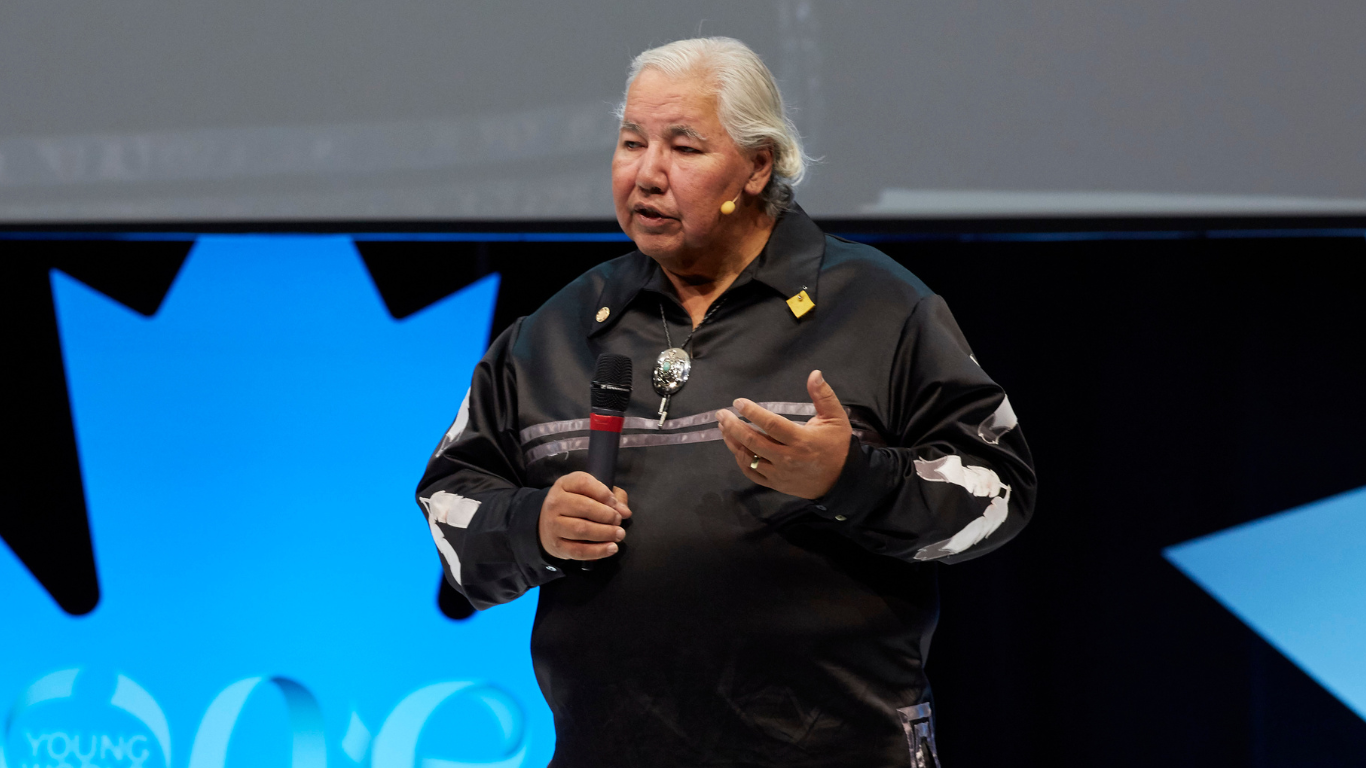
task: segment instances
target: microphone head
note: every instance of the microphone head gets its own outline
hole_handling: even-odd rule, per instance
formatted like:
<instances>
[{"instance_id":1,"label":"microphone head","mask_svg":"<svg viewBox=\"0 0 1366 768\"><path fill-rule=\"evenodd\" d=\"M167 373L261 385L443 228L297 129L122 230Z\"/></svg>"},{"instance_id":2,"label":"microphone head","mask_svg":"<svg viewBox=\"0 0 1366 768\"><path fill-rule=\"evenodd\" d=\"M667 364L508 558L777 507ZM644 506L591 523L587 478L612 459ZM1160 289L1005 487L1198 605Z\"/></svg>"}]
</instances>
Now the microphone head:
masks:
<instances>
[{"instance_id":1,"label":"microphone head","mask_svg":"<svg viewBox=\"0 0 1366 768\"><path fill-rule=\"evenodd\" d=\"M603 353L598 357L594 379L591 386L591 407L625 412L629 403L632 385L633 369L631 359L623 354Z\"/></svg>"}]
</instances>

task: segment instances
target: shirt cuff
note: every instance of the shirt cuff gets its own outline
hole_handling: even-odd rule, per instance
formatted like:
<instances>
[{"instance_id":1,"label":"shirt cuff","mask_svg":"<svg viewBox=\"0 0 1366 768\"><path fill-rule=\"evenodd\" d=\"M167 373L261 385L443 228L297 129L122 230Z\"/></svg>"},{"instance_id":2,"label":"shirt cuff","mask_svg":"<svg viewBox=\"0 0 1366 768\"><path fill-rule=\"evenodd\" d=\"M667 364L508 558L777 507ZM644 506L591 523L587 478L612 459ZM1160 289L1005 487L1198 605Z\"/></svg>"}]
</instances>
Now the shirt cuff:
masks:
<instances>
[{"instance_id":1,"label":"shirt cuff","mask_svg":"<svg viewBox=\"0 0 1366 768\"><path fill-rule=\"evenodd\" d=\"M550 488L538 489L521 489L513 498L510 511L510 535L514 555L519 563L525 570L532 586L538 586L554 580L564 575L563 561L548 555L541 546L539 535L539 519L542 507Z\"/></svg>"},{"instance_id":2,"label":"shirt cuff","mask_svg":"<svg viewBox=\"0 0 1366 768\"><path fill-rule=\"evenodd\" d=\"M899 474L890 470L889 462L876 455L877 448L863 445L856 437L851 436L847 457L840 474L835 483L824 496L811 500L813 510L821 517L839 522L857 522L875 509L896 488Z\"/></svg>"}]
</instances>

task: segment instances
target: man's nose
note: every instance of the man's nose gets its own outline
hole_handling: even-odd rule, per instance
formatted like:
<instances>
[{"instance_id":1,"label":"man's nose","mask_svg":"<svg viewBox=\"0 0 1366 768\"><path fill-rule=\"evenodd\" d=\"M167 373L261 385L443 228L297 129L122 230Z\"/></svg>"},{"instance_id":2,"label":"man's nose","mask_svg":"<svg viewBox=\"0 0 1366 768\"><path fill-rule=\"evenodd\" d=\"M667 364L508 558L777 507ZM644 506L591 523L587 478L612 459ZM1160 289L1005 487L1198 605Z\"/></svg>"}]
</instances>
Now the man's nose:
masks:
<instances>
[{"instance_id":1,"label":"man's nose","mask_svg":"<svg viewBox=\"0 0 1366 768\"><path fill-rule=\"evenodd\" d=\"M637 186L644 192L651 194L662 194L667 188L668 184L667 161L667 147L653 141L647 148L637 174Z\"/></svg>"}]
</instances>

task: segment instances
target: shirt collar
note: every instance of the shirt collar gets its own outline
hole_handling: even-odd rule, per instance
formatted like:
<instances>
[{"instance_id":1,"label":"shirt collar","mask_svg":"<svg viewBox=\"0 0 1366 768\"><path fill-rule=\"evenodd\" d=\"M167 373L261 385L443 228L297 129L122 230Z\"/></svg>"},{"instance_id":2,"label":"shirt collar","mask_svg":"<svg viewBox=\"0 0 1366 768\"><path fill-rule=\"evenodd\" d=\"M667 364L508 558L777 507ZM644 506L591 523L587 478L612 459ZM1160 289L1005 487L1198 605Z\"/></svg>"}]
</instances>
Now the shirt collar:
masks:
<instances>
[{"instance_id":1,"label":"shirt collar","mask_svg":"<svg viewBox=\"0 0 1366 768\"><path fill-rule=\"evenodd\" d=\"M795 205L780 216L763 251L745 270L732 287L754 280L769 286L785 298L789 298L804 290L814 305L817 301L818 277L825 250L824 234L801 208ZM594 335L613 325L640 292L648 287L659 288L666 279L655 261L637 250L622 260L608 277L596 303L595 313L607 312L607 316L590 324L588 335Z\"/></svg>"},{"instance_id":2,"label":"shirt collar","mask_svg":"<svg viewBox=\"0 0 1366 768\"><path fill-rule=\"evenodd\" d=\"M753 273L753 279L771 287L784 298L790 298L805 290L814 304L817 298L818 278L825 250L825 235L804 211L794 204L792 209L784 213L777 223L765 248L756 259L757 267Z\"/></svg>"}]
</instances>

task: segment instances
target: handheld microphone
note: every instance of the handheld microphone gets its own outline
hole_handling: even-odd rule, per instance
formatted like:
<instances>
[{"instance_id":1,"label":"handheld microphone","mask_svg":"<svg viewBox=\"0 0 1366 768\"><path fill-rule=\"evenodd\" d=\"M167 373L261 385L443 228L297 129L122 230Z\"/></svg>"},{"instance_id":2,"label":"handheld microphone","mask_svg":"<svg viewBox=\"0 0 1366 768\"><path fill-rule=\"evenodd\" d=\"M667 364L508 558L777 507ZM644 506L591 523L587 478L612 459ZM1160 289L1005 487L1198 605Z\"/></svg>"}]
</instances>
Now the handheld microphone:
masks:
<instances>
[{"instance_id":1,"label":"handheld microphone","mask_svg":"<svg viewBox=\"0 0 1366 768\"><path fill-rule=\"evenodd\" d=\"M595 375L590 387L591 402L588 471L596 479L602 482L611 490L614 485L616 463L625 411L629 404L633 372L631 358L620 354L604 353L598 356ZM594 569L592 560L580 563L581 570L588 571Z\"/></svg>"},{"instance_id":2,"label":"handheld microphone","mask_svg":"<svg viewBox=\"0 0 1366 768\"><path fill-rule=\"evenodd\" d=\"M604 353L598 357L595 376L591 384L590 440L588 454L588 472L611 489L614 484L616 462L625 410L629 403L632 385L632 363L629 357L620 354Z\"/></svg>"}]
</instances>

